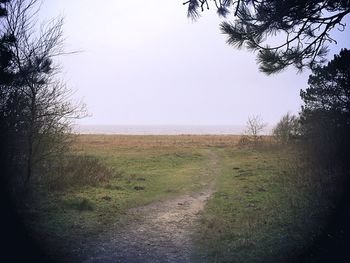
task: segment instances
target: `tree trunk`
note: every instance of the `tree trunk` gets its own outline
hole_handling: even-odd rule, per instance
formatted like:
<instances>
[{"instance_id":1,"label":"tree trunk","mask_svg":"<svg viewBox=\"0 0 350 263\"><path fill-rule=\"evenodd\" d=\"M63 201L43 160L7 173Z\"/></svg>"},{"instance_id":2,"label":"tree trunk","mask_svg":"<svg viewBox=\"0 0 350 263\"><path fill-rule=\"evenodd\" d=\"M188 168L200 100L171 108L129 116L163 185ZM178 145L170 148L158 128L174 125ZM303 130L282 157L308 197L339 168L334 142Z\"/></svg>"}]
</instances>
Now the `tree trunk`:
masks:
<instances>
[{"instance_id":1,"label":"tree trunk","mask_svg":"<svg viewBox=\"0 0 350 263\"><path fill-rule=\"evenodd\" d=\"M32 142L31 135L29 139L28 152L27 164L26 175L26 186L29 182L30 178L32 174Z\"/></svg>"}]
</instances>

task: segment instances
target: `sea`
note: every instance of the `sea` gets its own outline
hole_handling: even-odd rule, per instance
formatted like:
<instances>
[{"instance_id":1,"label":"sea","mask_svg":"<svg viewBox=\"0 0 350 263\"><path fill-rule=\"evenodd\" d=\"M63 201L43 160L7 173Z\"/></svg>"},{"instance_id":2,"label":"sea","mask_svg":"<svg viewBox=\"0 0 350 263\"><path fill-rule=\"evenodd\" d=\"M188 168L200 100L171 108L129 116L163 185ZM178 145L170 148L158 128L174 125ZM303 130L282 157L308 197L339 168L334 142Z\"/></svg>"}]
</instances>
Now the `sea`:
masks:
<instances>
[{"instance_id":1,"label":"sea","mask_svg":"<svg viewBox=\"0 0 350 263\"><path fill-rule=\"evenodd\" d=\"M129 135L240 135L245 134L246 128L244 125L75 125L73 129L74 132L80 134L104 134ZM267 135L271 134L272 127L268 126L260 133L263 135Z\"/></svg>"}]
</instances>

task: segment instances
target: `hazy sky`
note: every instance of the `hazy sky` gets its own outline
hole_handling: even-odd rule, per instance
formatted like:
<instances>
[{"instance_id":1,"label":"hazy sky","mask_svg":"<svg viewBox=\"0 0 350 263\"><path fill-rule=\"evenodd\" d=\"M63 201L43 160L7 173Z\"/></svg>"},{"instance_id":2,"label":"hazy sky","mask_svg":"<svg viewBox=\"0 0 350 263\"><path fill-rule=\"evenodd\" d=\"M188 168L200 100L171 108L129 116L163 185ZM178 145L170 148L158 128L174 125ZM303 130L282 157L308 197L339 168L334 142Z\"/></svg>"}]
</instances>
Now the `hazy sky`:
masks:
<instances>
[{"instance_id":1,"label":"hazy sky","mask_svg":"<svg viewBox=\"0 0 350 263\"><path fill-rule=\"evenodd\" d=\"M299 90L307 87L308 70L298 75L293 68L271 77L259 72L255 60L255 54L242 50L236 50L225 43L226 37L220 33L219 26L220 20L213 10L205 13L198 21L193 22L186 17L186 7L182 5L183 0L123 0L105 0L100 3L90 0L44 0L41 11L42 18L49 19L60 14L65 16L64 34L67 51L83 50L78 54L66 56L60 59L63 67L64 77L69 87L76 91L75 98L82 98L92 116L77 122L83 124L174 124L195 125L206 124L245 124L248 116L260 114L264 120L270 124L276 123L282 115L287 112L298 113L301 104ZM350 47L350 38L343 33L338 45L331 50L337 53L341 46Z\"/></svg>"}]
</instances>

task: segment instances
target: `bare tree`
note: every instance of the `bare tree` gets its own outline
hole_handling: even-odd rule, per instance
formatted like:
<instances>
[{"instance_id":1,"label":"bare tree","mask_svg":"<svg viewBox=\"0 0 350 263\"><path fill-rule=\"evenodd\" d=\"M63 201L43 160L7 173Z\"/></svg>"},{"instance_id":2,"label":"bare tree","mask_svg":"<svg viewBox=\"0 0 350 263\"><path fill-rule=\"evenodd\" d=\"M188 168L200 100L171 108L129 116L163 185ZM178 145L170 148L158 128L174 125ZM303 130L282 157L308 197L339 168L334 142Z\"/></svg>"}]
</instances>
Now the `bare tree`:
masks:
<instances>
[{"instance_id":1,"label":"bare tree","mask_svg":"<svg viewBox=\"0 0 350 263\"><path fill-rule=\"evenodd\" d=\"M267 125L267 123L265 123L260 115L255 115L248 117L248 119L246 125L246 129L245 133L253 139L254 143L255 143L259 140L259 136L264 129Z\"/></svg>"},{"instance_id":2,"label":"bare tree","mask_svg":"<svg viewBox=\"0 0 350 263\"><path fill-rule=\"evenodd\" d=\"M12 36L15 40L11 47L12 56L11 69L15 76L14 80L11 84L10 91L15 93L21 102L21 107L14 121L15 130L21 143L23 154L26 181L28 181L36 164L60 152L65 148L71 120L84 116L84 112L82 103L73 104L71 100L72 93L58 77L61 68L54 62L54 58L64 54L63 45L63 19L59 17L37 27L37 16L39 9L37 0L16 0L5 4L8 15L2 22L1 27L7 35Z\"/></svg>"}]
</instances>

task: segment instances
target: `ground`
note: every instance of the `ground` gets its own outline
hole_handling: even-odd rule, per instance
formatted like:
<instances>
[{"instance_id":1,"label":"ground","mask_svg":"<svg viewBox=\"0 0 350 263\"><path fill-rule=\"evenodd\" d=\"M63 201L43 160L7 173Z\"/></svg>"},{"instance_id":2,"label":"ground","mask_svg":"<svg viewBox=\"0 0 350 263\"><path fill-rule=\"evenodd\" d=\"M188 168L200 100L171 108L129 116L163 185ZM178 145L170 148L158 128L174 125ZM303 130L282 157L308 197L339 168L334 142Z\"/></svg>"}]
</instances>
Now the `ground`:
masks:
<instances>
[{"instance_id":1,"label":"ground","mask_svg":"<svg viewBox=\"0 0 350 263\"><path fill-rule=\"evenodd\" d=\"M193 233L194 225L198 219L198 215L203 208L205 202L210 196L210 192L202 192L195 194L183 195L179 197L164 201L160 201L141 207L133 209L129 212L129 217L133 218L125 226L119 227L115 227L102 235L93 248L93 253L83 262L169 262L181 262L185 263L190 262L193 246L191 236Z\"/></svg>"},{"instance_id":2,"label":"ground","mask_svg":"<svg viewBox=\"0 0 350 263\"><path fill-rule=\"evenodd\" d=\"M128 262L132 263L141 262L150 263L165 262L184 263L191 262L191 256L193 252L192 236L201 211L204 209L205 202L211 197L215 185L212 183L201 192L182 195L171 199L153 202L147 205L130 209L125 217L129 220L123 224L119 223L107 232L100 235L96 242L92 248L92 254L87 256L87 259L83 262ZM213 152L209 152L208 169L201 176L205 177L210 175L212 177L218 176L219 172L218 156Z\"/></svg>"},{"instance_id":3,"label":"ground","mask_svg":"<svg viewBox=\"0 0 350 263\"><path fill-rule=\"evenodd\" d=\"M277 262L297 261L322 230L332 205L329 198L329 181L323 181L305 166L306 160L298 149L275 146L267 136L260 145L239 145L240 138L236 136L127 136L84 135L77 138L74 148L74 171L83 171L83 174L72 173L72 167L62 170L58 177L47 177L36 185L24 209L20 211L26 224L46 253L60 262L233 262Z\"/></svg>"}]
</instances>

